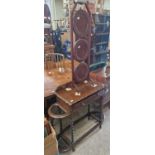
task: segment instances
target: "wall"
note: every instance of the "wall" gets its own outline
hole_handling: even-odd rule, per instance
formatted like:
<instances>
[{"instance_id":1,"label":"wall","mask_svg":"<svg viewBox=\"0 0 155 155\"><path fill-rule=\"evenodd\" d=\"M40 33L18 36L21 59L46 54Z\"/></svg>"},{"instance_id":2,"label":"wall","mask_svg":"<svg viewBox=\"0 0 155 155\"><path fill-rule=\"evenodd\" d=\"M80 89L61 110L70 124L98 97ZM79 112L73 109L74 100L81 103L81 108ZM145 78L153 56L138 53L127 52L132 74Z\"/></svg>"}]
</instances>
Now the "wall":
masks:
<instances>
[{"instance_id":1,"label":"wall","mask_svg":"<svg viewBox=\"0 0 155 155\"><path fill-rule=\"evenodd\" d=\"M63 5L63 0L55 0L55 8L56 6L55 10L56 14L55 15L55 19L58 20L62 18L64 18L64 14Z\"/></svg>"},{"instance_id":2,"label":"wall","mask_svg":"<svg viewBox=\"0 0 155 155\"><path fill-rule=\"evenodd\" d=\"M46 0L46 2L49 6L50 7L52 20L57 20L63 18L64 18L63 2L63 0ZM110 0L104 0L104 9L106 10L110 10ZM54 22L51 24L53 25L53 29L57 28L56 27L56 23Z\"/></svg>"},{"instance_id":3,"label":"wall","mask_svg":"<svg viewBox=\"0 0 155 155\"><path fill-rule=\"evenodd\" d=\"M104 0L104 9L106 10L110 10L110 0Z\"/></svg>"}]
</instances>

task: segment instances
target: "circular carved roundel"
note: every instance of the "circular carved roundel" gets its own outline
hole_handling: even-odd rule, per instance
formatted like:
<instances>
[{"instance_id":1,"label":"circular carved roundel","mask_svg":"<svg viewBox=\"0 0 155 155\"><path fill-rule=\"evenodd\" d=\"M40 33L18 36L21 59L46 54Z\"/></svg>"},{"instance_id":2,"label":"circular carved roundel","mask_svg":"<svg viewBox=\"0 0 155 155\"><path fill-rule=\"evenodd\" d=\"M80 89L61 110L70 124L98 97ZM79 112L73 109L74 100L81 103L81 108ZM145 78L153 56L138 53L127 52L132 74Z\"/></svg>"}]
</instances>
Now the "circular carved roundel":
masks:
<instances>
[{"instance_id":1,"label":"circular carved roundel","mask_svg":"<svg viewBox=\"0 0 155 155\"><path fill-rule=\"evenodd\" d=\"M75 13L75 14L73 18L73 28L75 33L80 37L86 37L84 36L88 35L89 31L89 16L87 12L81 9L79 10Z\"/></svg>"},{"instance_id":2,"label":"circular carved roundel","mask_svg":"<svg viewBox=\"0 0 155 155\"><path fill-rule=\"evenodd\" d=\"M87 40L83 39L78 39L80 40L76 41L74 48L74 56L75 60L79 61L83 61L87 59L88 58L88 54L89 50L88 52L89 49Z\"/></svg>"},{"instance_id":3,"label":"circular carved roundel","mask_svg":"<svg viewBox=\"0 0 155 155\"><path fill-rule=\"evenodd\" d=\"M81 63L76 67L74 71L75 81L77 82L81 82L87 79L89 73L89 69L88 65L84 62Z\"/></svg>"}]
</instances>

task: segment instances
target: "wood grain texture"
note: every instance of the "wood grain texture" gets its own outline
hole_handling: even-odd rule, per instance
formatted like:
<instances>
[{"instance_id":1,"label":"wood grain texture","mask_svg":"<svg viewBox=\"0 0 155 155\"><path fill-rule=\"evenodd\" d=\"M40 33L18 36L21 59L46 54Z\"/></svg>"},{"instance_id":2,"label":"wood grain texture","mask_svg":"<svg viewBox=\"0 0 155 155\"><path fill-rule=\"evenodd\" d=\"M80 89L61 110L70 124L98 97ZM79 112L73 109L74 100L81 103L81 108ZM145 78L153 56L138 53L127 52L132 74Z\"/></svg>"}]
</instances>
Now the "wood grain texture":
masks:
<instances>
[{"instance_id":1,"label":"wood grain texture","mask_svg":"<svg viewBox=\"0 0 155 155\"><path fill-rule=\"evenodd\" d=\"M52 96L54 94L53 90L54 92L57 88L59 86L69 82L72 80L71 62L70 60L65 60L64 63L65 68L65 72L64 73L60 73L56 68L54 68L51 70L49 70L45 69L44 72L44 97Z\"/></svg>"},{"instance_id":2,"label":"wood grain texture","mask_svg":"<svg viewBox=\"0 0 155 155\"><path fill-rule=\"evenodd\" d=\"M92 86L93 85L88 82L89 83L82 83L84 82L75 85L77 86L75 87L73 86L70 88L73 90L69 91L66 91L66 85L68 88L69 84L67 84L58 88L56 91L56 93L57 97L64 101L65 102L70 106L72 106L72 105L81 101L94 94L98 94L98 92L104 89L104 86L100 83L97 82L93 83L94 84L96 84L96 87L92 87ZM76 95L77 91L77 89L75 88L78 88L80 93L80 95Z\"/></svg>"}]
</instances>

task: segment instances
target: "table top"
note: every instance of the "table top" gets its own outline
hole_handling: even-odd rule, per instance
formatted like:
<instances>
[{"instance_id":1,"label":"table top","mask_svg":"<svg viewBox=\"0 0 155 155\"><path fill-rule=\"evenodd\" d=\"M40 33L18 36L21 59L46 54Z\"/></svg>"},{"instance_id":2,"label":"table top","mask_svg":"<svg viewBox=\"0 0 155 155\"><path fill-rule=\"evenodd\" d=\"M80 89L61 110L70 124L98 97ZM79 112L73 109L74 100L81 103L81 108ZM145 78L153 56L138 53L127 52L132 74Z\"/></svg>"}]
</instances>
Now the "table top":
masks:
<instances>
[{"instance_id":1,"label":"table top","mask_svg":"<svg viewBox=\"0 0 155 155\"><path fill-rule=\"evenodd\" d=\"M81 101L86 98L104 89L104 85L100 83L96 82L89 81L85 80L84 82L77 84L76 83L76 88L71 82L70 84L68 83L63 86L59 87L56 91L57 97L64 101L66 103L70 106L71 106L76 103Z\"/></svg>"},{"instance_id":2,"label":"table top","mask_svg":"<svg viewBox=\"0 0 155 155\"><path fill-rule=\"evenodd\" d=\"M49 71L45 69L44 72L44 97L48 97L54 95L54 92L57 88L59 86L69 82L72 80L72 74L71 65L71 61L69 60L65 60L65 72L63 73L61 73L55 68Z\"/></svg>"},{"instance_id":3,"label":"table top","mask_svg":"<svg viewBox=\"0 0 155 155\"><path fill-rule=\"evenodd\" d=\"M44 72L44 95L45 99L47 97L53 96L54 94L54 93L59 86L63 85L72 81L72 74L71 65L71 61L67 59L67 60L64 61L65 71L64 73L60 73L56 68L51 70L52 71L49 71L45 69Z\"/></svg>"}]
</instances>

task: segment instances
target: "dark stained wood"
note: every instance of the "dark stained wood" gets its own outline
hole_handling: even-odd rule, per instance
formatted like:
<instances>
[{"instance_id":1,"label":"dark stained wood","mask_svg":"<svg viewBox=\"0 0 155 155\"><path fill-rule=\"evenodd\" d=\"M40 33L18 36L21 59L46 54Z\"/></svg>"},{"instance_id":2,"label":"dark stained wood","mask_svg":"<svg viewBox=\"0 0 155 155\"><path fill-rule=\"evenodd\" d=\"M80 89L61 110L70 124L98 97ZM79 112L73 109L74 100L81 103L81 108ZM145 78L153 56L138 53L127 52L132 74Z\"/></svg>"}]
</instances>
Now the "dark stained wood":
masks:
<instances>
[{"instance_id":1,"label":"dark stained wood","mask_svg":"<svg viewBox=\"0 0 155 155\"><path fill-rule=\"evenodd\" d=\"M103 120L102 113L102 102L104 94L104 86L100 83L93 83L88 81L88 83L82 83L76 84L76 87L74 86L72 82L66 84L59 87L56 91L56 96L58 104L60 104L60 106L64 108L61 109L66 109L63 111L67 111L66 116L70 118L71 137L70 144L72 145L68 146L68 147L72 149L74 152L75 148L74 148L76 144L88 135L96 128L99 126L101 128ZM99 113L99 118L95 120L97 120L97 124L93 127L91 128L78 139L76 140L74 140L74 128L75 122L73 119L73 114L85 106L89 106L91 104L97 104L93 101L97 101L100 105L98 115ZM63 115L56 115L58 116L51 114L53 115L49 115L53 118L57 118L61 119L63 117L64 119ZM62 130L60 130L60 136L62 136L64 132L68 127L68 126ZM81 118L87 117L91 117L91 113L89 110L88 113L83 117ZM80 96L76 96L77 90L77 86L80 93ZM65 88L69 88L70 85L71 90L67 89ZM81 119L82 118L78 119L81 120Z\"/></svg>"},{"instance_id":2,"label":"dark stained wood","mask_svg":"<svg viewBox=\"0 0 155 155\"><path fill-rule=\"evenodd\" d=\"M85 5L86 9L85 10L79 9L77 12L76 9L77 4L76 2L71 13L71 40L72 66L72 82L75 83L79 83L84 81L85 80L89 80L89 73L90 57L90 53L91 35L91 14L88 7L87 8L87 4ZM78 68L76 68L74 62L76 61L75 60L80 62L78 63L85 63L85 67L84 64L78 66ZM86 66L87 64L87 68Z\"/></svg>"},{"instance_id":3,"label":"dark stained wood","mask_svg":"<svg viewBox=\"0 0 155 155\"><path fill-rule=\"evenodd\" d=\"M74 72L74 76L77 82L82 82L86 79L88 78L89 74L89 67L85 62L81 62L75 69Z\"/></svg>"},{"instance_id":4,"label":"dark stained wood","mask_svg":"<svg viewBox=\"0 0 155 155\"><path fill-rule=\"evenodd\" d=\"M88 46L88 41L87 41L84 39L80 39L76 41L74 48L74 58L78 61L83 61L87 59L89 54L88 49L89 51L89 46L88 48L89 44Z\"/></svg>"},{"instance_id":5,"label":"dark stained wood","mask_svg":"<svg viewBox=\"0 0 155 155\"><path fill-rule=\"evenodd\" d=\"M79 84L75 86L77 87L72 86L70 91L68 91L67 92L66 87L65 85L61 86L56 90L56 94L59 99L66 104L70 106L71 106L80 102L84 105L84 103L86 102L82 103L84 100L85 99L89 97L91 101L92 100L94 100L97 98L94 96L103 96L103 94L101 94L104 88L104 84L103 86L102 84L97 82L96 83L92 83L90 82L86 83L82 82L84 83L79 83ZM77 92L78 94L76 87L80 90L80 96L76 95ZM93 85L96 85L96 87L91 86Z\"/></svg>"},{"instance_id":6,"label":"dark stained wood","mask_svg":"<svg viewBox=\"0 0 155 155\"><path fill-rule=\"evenodd\" d=\"M68 110L62 106L60 105L62 104L56 103L54 104L53 104L49 107L48 112L48 114L51 118L60 119L64 118L70 115L70 111L66 111ZM52 109L55 107L59 108L59 110L61 110L65 113L61 114L54 114L56 113L52 112Z\"/></svg>"},{"instance_id":7,"label":"dark stained wood","mask_svg":"<svg viewBox=\"0 0 155 155\"><path fill-rule=\"evenodd\" d=\"M61 85L53 93L56 97L56 101L55 105L60 107L64 112L67 112L63 115L59 114L55 115L54 113L50 113L50 110L55 106L51 106L49 110L49 114L51 118L58 118L61 120L60 123L60 133L65 133L63 132L62 123L62 118L66 117L70 117L69 118L71 137L70 146L74 152L76 142L78 142L93 131L95 128L99 126L101 128L102 123L103 119L102 114L103 116L102 109L102 99L103 101L105 90L104 92L104 87L105 86L100 83L91 81L89 78L90 53L91 29L91 15L89 10L87 4L85 4L87 12L81 9L74 14L75 9L76 9L77 4L76 2L72 12L71 13L71 38L72 46L71 44L72 50L72 62L71 66L72 70L69 70L73 72L72 73L70 77L72 77L72 81L68 82L66 82L65 77L64 75L63 80L64 84L60 84L61 79L59 82L56 79L58 79L58 74L57 74L50 72L51 75L54 74L55 78L56 77L55 81ZM74 136L74 127L75 123L73 119L73 115L76 111L85 106L88 106L89 108L88 112L86 116L91 117L90 104L98 104L100 105L98 110L99 110L98 114L97 125L87 131L79 140L75 141ZM73 36L75 31L75 38L81 39L85 39L86 40L82 40L81 47L80 51L83 53L77 53L78 52L78 44L76 48L76 45L74 43L75 40ZM76 65L75 64L75 60L79 62L78 66ZM89 42L88 43L85 47L85 42ZM87 56L86 57L84 52L86 52ZM74 57L76 54L76 58ZM51 89L47 89L50 90L51 92ZM80 56L80 61L79 59Z\"/></svg>"},{"instance_id":8,"label":"dark stained wood","mask_svg":"<svg viewBox=\"0 0 155 155\"><path fill-rule=\"evenodd\" d=\"M96 72L91 72L90 75L90 77L96 81L103 83L105 85L105 89L106 93L105 92L103 103L103 107L110 106L110 70L110 66L107 66L104 72L104 69L100 69L95 71ZM108 76L109 75L108 77L105 77L105 72Z\"/></svg>"},{"instance_id":9,"label":"dark stained wood","mask_svg":"<svg viewBox=\"0 0 155 155\"><path fill-rule=\"evenodd\" d=\"M86 11L85 11L81 9L79 10L74 14L73 23L73 28L75 33L80 37L86 37L88 35L89 31L89 26L90 28L89 21L89 16Z\"/></svg>"}]
</instances>

